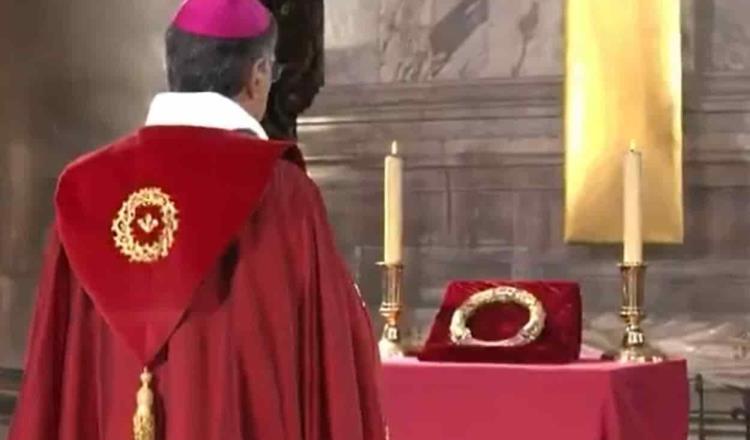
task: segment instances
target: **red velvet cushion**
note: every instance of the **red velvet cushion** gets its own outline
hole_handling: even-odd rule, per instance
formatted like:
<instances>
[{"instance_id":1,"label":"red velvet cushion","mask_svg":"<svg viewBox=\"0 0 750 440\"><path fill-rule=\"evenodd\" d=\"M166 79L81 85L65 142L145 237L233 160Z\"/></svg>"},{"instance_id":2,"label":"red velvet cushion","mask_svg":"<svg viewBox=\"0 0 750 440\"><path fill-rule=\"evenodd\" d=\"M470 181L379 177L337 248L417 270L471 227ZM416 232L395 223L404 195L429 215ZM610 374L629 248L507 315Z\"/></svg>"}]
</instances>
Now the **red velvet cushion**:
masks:
<instances>
[{"instance_id":1,"label":"red velvet cushion","mask_svg":"<svg viewBox=\"0 0 750 440\"><path fill-rule=\"evenodd\" d=\"M432 361L508 363L563 363L578 360L580 353L582 330L582 317L580 291L578 283L566 281L455 281L448 286L442 305L436 316L428 339L423 349L418 355L419 360ZM528 345L517 347L497 347L461 346L452 343L449 328L453 313L465 301L474 294L497 286L510 286L525 290L535 295L542 304L546 313L545 327L539 337ZM475 338L489 341L504 339L516 334L528 319L528 313L523 307L513 304L494 304L480 308L467 323Z\"/></svg>"}]
</instances>

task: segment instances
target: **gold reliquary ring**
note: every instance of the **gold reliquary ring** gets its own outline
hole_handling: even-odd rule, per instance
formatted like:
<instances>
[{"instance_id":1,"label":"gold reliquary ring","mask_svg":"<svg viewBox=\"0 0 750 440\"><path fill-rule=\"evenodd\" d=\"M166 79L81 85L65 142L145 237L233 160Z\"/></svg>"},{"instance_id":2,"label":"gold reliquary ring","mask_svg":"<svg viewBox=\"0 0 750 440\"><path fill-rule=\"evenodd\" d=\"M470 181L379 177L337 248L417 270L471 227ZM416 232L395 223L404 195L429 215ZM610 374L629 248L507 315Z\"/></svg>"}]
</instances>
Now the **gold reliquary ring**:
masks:
<instances>
[{"instance_id":1,"label":"gold reliquary ring","mask_svg":"<svg viewBox=\"0 0 750 440\"><path fill-rule=\"evenodd\" d=\"M451 341L457 345L492 347L515 347L527 345L537 339L542 332L545 324L546 314L540 301L530 292L510 286L501 286L473 294L455 310L452 316L450 327L450 333ZM468 320L481 308L488 305L497 303L502 304L510 303L520 305L529 312L529 319L517 334L509 338L500 340L490 341L475 339L468 327Z\"/></svg>"}]
</instances>

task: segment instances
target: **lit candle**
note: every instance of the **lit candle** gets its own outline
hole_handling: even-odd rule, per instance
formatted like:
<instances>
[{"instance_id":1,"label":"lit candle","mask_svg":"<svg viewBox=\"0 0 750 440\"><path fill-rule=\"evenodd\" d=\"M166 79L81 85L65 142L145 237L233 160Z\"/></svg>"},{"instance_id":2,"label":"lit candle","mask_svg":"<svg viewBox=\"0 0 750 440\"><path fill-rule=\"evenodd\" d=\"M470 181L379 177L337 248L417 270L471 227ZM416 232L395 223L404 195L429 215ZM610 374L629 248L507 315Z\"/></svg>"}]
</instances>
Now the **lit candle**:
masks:
<instances>
[{"instance_id":1,"label":"lit candle","mask_svg":"<svg viewBox=\"0 0 750 440\"><path fill-rule=\"evenodd\" d=\"M386 157L385 162L385 171L384 180L385 184L384 193L384 208L385 216L384 223L385 227L384 234L384 263L393 265L402 263L403 255L403 231L403 206L402 202L403 198L403 187L402 183L403 175L403 160L398 154L398 146L394 140L391 147L391 154Z\"/></svg>"},{"instance_id":2,"label":"lit candle","mask_svg":"<svg viewBox=\"0 0 750 440\"><path fill-rule=\"evenodd\" d=\"M634 142L632 140L629 149L625 156L624 169L624 212L623 235L624 251L623 262L627 264L637 264L642 263L642 250L643 246L642 233L642 193L641 180L642 168L641 153L636 150Z\"/></svg>"}]
</instances>

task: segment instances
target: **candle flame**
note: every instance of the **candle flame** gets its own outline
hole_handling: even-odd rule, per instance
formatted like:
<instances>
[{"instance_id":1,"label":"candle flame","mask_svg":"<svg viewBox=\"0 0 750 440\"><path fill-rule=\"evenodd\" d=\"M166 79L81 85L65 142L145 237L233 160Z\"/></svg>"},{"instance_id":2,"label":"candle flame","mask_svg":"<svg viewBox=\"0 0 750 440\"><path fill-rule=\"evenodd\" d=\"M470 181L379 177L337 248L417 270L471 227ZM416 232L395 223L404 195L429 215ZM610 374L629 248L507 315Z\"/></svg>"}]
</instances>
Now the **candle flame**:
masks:
<instances>
[{"instance_id":1,"label":"candle flame","mask_svg":"<svg viewBox=\"0 0 750 440\"><path fill-rule=\"evenodd\" d=\"M630 142L629 147L629 151L633 152L637 152L637 150L635 140L631 139Z\"/></svg>"},{"instance_id":2,"label":"candle flame","mask_svg":"<svg viewBox=\"0 0 750 440\"><path fill-rule=\"evenodd\" d=\"M391 155L393 156L397 156L398 154L398 145L397 141L393 141L391 145Z\"/></svg>"}]
</instances>

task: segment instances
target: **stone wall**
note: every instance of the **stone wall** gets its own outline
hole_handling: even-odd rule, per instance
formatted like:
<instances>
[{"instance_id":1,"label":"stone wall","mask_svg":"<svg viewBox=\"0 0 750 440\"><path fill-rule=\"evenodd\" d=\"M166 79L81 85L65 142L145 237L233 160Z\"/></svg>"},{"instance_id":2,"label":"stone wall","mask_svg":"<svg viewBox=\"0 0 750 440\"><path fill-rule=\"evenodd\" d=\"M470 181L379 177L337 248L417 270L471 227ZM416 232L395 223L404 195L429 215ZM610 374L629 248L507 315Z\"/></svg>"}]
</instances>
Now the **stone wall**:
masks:
<instances>
[{"instance_id":1,"label":"stone wall","mask_svg":"<svg viewBox=\"0 0 750 440\"><path fill-rule=\"evenodd\" d=\"M447 280L459 278L571 278L582 282L587 318L618 310L618 247L609 246L566 246L562 240L562 183L561 102L563 42L561 0L520 0L509 2L486 0L328 0L327 5L327 86L302 122L301 135L314 179L322 185L341 248L374 309L380 301L380 277L375 265L382 253L382 160L392 139L398 140L407 160L406 213L408 327L418 339L428 326ZM750 89L750 3L727 0L683 2L685 126L686 243L682 246L649 246L648 307L654 316L722 320L745 314L750 308Z\"/></svg>"},{"instance_id":2,"label":"stone wall","mask_svg":"<svg viewBox=\"0 0 750 440\"><path fill-rule=\"evenodd\" d=\"M34 301L34 292L45 234L52 217L52 195L58 173L66 162L88 150L120 136L142 123L151 95L164 87L162 34L178 0L161 1L139 0L128 2L86 0L58 3L39 0L28 0L21 2L3 2L0 6L0 366L18 368L25 350L27 329Z\"/></svg>"}]
</instances>

